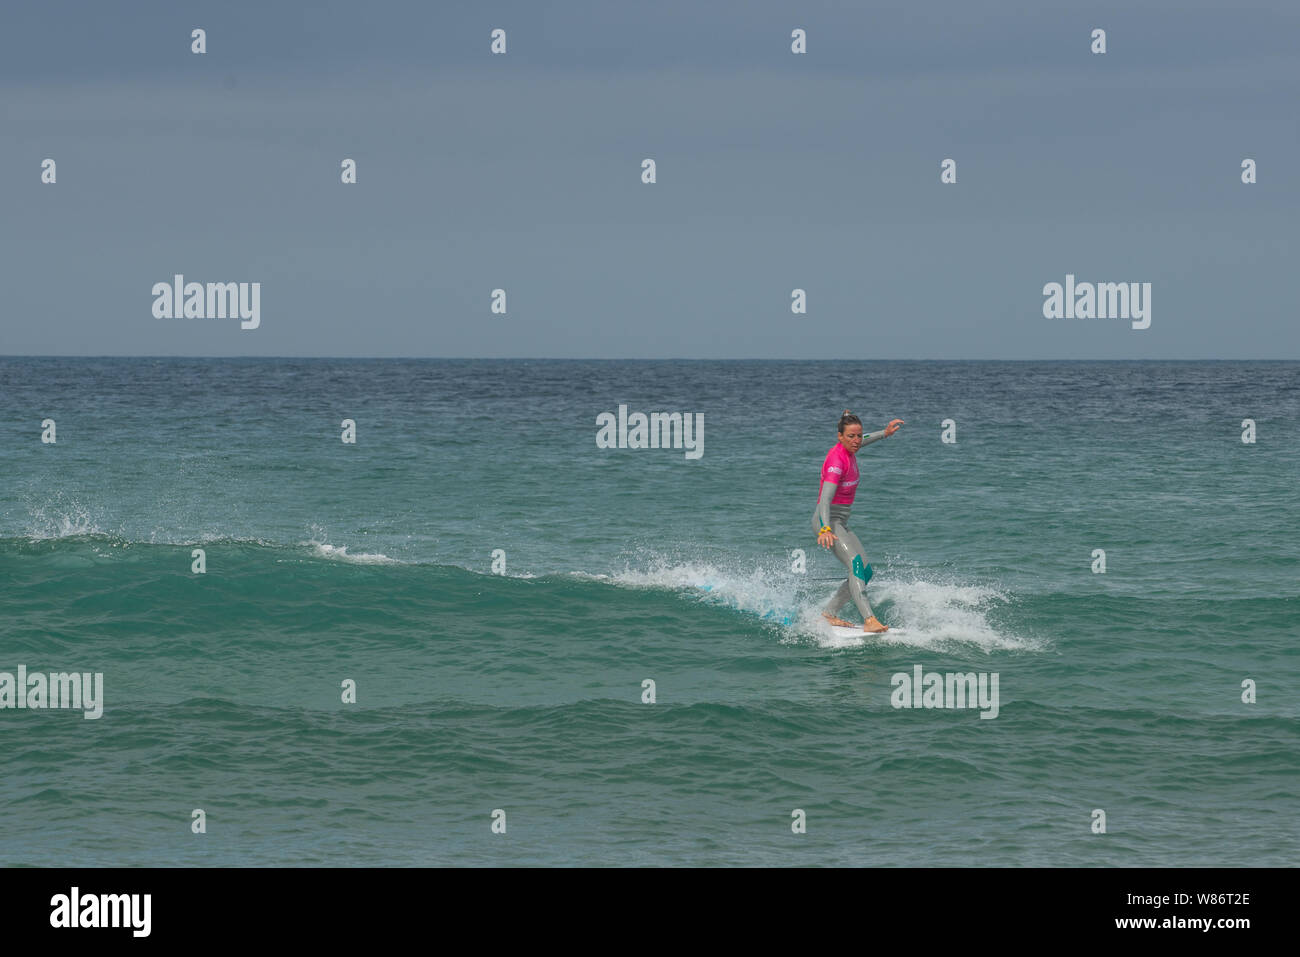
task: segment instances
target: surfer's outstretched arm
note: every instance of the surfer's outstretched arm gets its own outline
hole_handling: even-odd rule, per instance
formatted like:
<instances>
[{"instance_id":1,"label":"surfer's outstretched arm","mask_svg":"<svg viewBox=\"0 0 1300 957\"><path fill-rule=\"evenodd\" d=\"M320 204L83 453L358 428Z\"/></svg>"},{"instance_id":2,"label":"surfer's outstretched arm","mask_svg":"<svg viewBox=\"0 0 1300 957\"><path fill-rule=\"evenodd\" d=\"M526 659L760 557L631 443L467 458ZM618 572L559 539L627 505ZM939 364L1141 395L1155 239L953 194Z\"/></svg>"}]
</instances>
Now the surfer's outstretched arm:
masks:
<instances>
[{"instance_id":1,"label":"surfer's outstretched arm","mask_svg":"<svg viewBox=\"0 0 1300 957\"><path fill-rule=\"evenodd\" d=\"M900 419L894 419L883 429L864 436L861 445L864 446L881 439L893 435L904 422Z\"/></svg>"}]
</instances>

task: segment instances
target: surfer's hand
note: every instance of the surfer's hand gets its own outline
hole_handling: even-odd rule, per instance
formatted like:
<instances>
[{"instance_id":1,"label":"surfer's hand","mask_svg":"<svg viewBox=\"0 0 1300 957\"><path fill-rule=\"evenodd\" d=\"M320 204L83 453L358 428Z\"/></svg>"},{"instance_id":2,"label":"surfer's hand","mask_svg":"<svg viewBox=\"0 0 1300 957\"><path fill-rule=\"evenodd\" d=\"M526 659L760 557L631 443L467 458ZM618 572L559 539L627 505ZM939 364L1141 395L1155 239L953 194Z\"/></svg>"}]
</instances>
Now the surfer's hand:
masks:
<instances>
[{"instance_id":1,"label":"surfer's hand","mask_svg":"<svg viewBox=\"0 0 1300 957\"><path fill-rule=\"evenodd\" d=\"M819 545L830 550L836 540L834 535L830 532L823 532L818 535L817 541Z\"/></svg>"},{"instance_id":2,"label":"surfer's hand","mask_svg":"<svg viewBox=\"0 0 1300 957\"><path fill-rule=\"evenodd\" d=\"M884 431L886 437L890 436L895 433L902 424L904 424L904 420L898 419L894 419L887 425Z\"/></svg>"}]
</instances>

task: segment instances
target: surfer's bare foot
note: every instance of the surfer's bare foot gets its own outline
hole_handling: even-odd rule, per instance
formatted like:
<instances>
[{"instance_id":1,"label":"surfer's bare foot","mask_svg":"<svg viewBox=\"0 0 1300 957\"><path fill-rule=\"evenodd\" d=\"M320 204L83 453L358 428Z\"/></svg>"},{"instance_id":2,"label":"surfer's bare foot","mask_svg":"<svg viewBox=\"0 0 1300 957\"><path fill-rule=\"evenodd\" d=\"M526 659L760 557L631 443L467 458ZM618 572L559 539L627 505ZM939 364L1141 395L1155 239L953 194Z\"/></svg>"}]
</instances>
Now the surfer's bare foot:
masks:
<instances>
[{"instance_id":1,"label":"surfer's bare foot","mask_svg":"<svg viewBox=\"0 0 1300 957\"><path fill-rule=\"evenodd\" d=\"M863 630L870 633L882 633L888 631L888 626L883 625L875 616L865 619Z\"/></svg>"},{"instance_id":2,"label":"surfer's bare foot","mask_svg":"<svg viewBox=\"0 0 1300 957\"><path fill-rule=\"evenodd\" d=\"M823 611L822 615L831 625L846 627L854 627L853 623L834 616Z\"/></svg>"}]
</instances>

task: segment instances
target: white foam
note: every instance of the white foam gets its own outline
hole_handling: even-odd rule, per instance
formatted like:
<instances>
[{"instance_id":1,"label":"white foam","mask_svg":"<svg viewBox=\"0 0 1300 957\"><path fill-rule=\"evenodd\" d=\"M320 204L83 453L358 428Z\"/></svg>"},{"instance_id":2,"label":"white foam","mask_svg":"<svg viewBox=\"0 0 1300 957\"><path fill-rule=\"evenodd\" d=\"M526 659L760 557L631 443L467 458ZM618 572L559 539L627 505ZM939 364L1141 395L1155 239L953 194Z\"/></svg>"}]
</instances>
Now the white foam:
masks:
<instances>
[{"instance_id":1,"label":"white foam","mask_svg":"<svg viewBox=\"0 0 1300 957\"><path fill-rule=\"evenodd\" d=\"M1038 650L1042 643L1012 633L995 625L989 617L993 609L1008 602L1011 596L992 586L926 579L915 573L907 579L877 575L870 581L869 596L883 623L904 631L854 637L836 635L821 616L817 605L805 610L793 627L814 638L822 647L844 648L875 644L935 648L951 644L974 645L986 652L997 650ZM887 601L888 611L879 611Z\"/></svg>"},{"instance_id":2,"label":"white foam","mask_svg":"<svg viewBox=\"0 0 1300 957\"><path fill-rule=\"evenodd\" d=\"M850 636L836 633L821 614L821 608L839 584L835 582L814 582L783 569L752 568L740 573L705 562L659 560L647 570L627 569L612 576L613 582L626 587L698 590L703 601L717 602L752 614L785 632L784 641L812 640L824 648L852 648L882 644L936 649L951 644L974 645L987 653L994 650L1038 650L1042 642L1019 636L992 622L990 612L1011 600L1008 594L990 585L941 580L918 569L906 569L901 577L876 572L869 587L869 598L891 632Z\"/></svg>"},{"instance_id":3,"label":"white foam","mask_svg":"<svg viewBox=\"0 0 1300 957\"><path fill-rule=\"evenodd\" d=\"M27 531L27 537L32 541L105 534L91 515L89 509L74 500L64 504L61 494L55 503L28 508L32 520Z\"/></svg>"},{"instance_id":4,"label":"white foam","mask_svg":"<svg viewBox=\"0 0 1300 957\"><path fill-rule=\"evenodd\" d=\"M765 619L778 621L795 616L799 608L798 593L799 581L793 576L753 567L746 573L730 571L708 563L692 562L673 564L662 562L644 571L627 569L613 576L614 582L627 587L679 589L689 588L699 591L703 600L723 604Z\"/></svg>"},{"instance_id":5,"label":"white foam","mask_svg":"<svg viewBox=\"0 0 1300 957\"><path fill-rule=\"evenodd\" d=\"M318 542L307 542L303 544L312 548L314 553L317 557L359 564L403 564L400 560L389 557L381 553L367 553L349 554L346 546L336 546Z\"/></svg>"}]
</instances>

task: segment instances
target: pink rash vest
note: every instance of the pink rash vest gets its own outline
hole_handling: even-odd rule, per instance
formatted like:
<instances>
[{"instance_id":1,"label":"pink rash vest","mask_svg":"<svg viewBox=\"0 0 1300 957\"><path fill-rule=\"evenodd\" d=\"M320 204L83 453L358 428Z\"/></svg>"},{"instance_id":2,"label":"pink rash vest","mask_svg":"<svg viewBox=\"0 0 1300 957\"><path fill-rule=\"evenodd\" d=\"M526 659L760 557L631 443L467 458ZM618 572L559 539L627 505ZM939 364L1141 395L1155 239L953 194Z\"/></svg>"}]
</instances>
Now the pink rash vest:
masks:
<instances>
[{"instance_id":1,"label":"pink rash vest","mask_svg":"<svg viewBox=\"0 0 1300 957\"><path fill-rule=\"evenodd\" d=\"M819 486L819 500L822 486L828 481L836 483L837 488L831 504L838 505L852 505L859 480L859 472L855 456L848 453L841 443L837 442L828 452L823 464Z\"/></svg>"}]
</instances>

